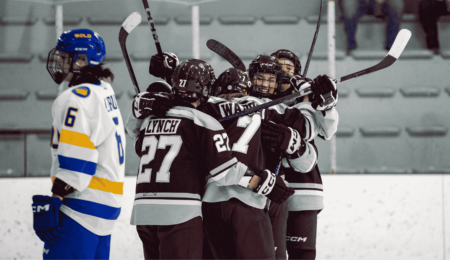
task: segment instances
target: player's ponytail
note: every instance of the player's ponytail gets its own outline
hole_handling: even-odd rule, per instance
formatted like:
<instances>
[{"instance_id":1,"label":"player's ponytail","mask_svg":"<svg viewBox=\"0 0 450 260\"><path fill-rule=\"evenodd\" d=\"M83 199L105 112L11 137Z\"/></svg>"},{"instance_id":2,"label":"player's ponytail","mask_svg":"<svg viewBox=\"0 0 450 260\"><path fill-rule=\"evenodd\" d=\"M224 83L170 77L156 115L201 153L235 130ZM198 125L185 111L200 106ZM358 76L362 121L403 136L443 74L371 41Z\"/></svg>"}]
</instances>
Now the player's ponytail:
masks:
<instances>
[{"instance_id":1,"label":"player's ponytail","mask_svg":"<svg viewBox=\"0 0 450 260\"><path fill-rule=\"evenodd\" d=\"M94 76L98 79L104 79L107 81L112 83L114 80L114 75L110 69L108 68L103 68L104 63L99 64L101 65L93 66L86 66L82 68L81 68L80 72L83 74L90 74Z\"/></svg>"}]
</instances>

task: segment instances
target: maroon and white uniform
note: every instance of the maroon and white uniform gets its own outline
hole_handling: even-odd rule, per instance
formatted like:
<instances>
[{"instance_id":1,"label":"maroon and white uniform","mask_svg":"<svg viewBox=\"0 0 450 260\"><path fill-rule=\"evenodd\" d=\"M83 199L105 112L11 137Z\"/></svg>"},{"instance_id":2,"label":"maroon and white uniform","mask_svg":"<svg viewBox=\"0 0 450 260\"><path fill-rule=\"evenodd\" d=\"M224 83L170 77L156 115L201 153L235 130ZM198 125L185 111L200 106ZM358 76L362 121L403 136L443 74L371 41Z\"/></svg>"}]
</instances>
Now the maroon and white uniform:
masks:
<instances>
[{"instance_id":1,"label":"maroon and white uniform","mask_svg":"<svg viewBox=\"0 0 450 260\"><path fill-rule=\"evenodd\" d=\"M151 116L146 118L141 125L139 136L135 146L137 152L141 157L137 179L135 200L132 212L131 225L172 225L182 223L201 215L201 197L203 193L205 178L207 177L218 186L233 185L238 183L246 171L248 167L233 157L229 146L227 134L221 125L213 118L191 107L177 106L168 111L165 116L159 117Z\"/></svg>"}]
</instances>

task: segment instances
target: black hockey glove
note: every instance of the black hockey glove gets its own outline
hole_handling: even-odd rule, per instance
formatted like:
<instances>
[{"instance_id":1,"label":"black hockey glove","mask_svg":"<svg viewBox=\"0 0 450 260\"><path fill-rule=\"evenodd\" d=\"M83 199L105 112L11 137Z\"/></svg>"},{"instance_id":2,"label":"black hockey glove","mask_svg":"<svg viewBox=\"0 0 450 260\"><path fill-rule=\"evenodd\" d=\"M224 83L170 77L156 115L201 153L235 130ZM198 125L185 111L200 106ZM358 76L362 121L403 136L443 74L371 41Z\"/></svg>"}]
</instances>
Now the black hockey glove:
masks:
<instances>
[{"instance_id":1,"label":"black hockey glove","mask_svg":"<svg viewBox=\"0 0 450 260\"><path fill-rule=\"evenodd\" d=\"M311 84L313 95L311 102L312 103L312 107L318 111L325 111L335 107L338 100L338 94L335 82L330 78L326 75L319 76L315 78Z\"/></svg>"},{"instance_id":2,"label":"black hockey glove","mask_svg":"<svg viewBox=\"0 0 450 260\"><path fill-rule=\"evenodd\" d=\"M157 77L164 79L171 85L172 85L172 83L171 78L174 70L179 64L179 60L176 54L169 52L165 52L161 55L157 54L152 56L150 62L149 73L154 76Z\"/></svg>"},{"instance_id":3,"label":"black hockey glove","mask_svg":"<svg viewBox=\"0 0 450 260\"><path fill-rule=\"evenodd\" d=\"M294 189L287 187L283 179L278 175L276 175L267 170L265 170L260 172L260 179L259 184L252 190L256 193L264 195L274 203L281 203L287 200L290 196L294 194Z\"/></svg>"},{"instance_id":4,"label":"black hockey glove","mask_svg":"<svg viewBox=\"0 0 450 260\"><path fill-rule=\"evenodd\" d=\"M302 142L302 135L296 130L286 126L282 124L277 124L271 121L262 121L262 140L263 144L268 146L270 148L275 148L284 151L289 154L293 154L294 152L298 151L301 146Z\"/></svg>"},{"instance_id":5,"label":"black hockey glove","mask_svg":"<svg viewBox=\"0 0 450 260\"><path fill-rule=\"evenodd\" d=\"M134 97L132 110L135 118L139 119L143 119L151 114L158 115L162 115L167 111L174 106L174 99L173 94L169 94L164 92L142 92Z\"/></svg>"}]
</instances>

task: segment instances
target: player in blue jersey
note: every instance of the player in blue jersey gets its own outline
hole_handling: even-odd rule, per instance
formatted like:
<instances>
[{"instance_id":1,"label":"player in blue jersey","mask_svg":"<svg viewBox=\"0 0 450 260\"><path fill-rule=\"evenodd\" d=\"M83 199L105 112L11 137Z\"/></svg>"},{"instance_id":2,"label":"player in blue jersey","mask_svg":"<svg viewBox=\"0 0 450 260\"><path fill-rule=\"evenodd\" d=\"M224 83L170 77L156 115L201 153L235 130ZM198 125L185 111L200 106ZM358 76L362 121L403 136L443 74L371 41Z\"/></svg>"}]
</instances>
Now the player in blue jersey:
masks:
<instances>
[{"instance_id":1,"label":"player in blue jersey","mask_svg":"<svg viewBox=\"0 0 450 260\"><path fill-rule=\"evenodd\" d=\"M105 56L105 43L98 34L88 29L79 29L65 32L60 36L56 47L49 52L47 63L47 69L56 84L67 82L69 87L56 98L52 107L53 120L51 146L52 161L51 176L53 184L51 191L53 196L39 195L33 196L33 227L38 237L45 242L43 259L109 259L111 234L116 220L120 214L122 202L125 162L125 133L121 115L112 86L104 80L113 81L114 76L110 70L102 67Z\"/></svg>"}]
</instances>

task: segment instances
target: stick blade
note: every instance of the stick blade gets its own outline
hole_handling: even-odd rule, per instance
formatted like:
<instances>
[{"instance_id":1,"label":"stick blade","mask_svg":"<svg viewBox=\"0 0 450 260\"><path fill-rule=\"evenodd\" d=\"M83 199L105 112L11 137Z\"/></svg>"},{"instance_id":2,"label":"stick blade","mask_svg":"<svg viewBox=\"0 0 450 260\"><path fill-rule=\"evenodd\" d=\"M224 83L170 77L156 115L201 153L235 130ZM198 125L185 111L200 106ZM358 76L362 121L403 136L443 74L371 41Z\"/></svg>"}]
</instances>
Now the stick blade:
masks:
<instances>
[{"instance_id":1,"label":"stick blade","mask_svg":"<svg viewBox=\"0 0 450 260\"><path fill-rule=\"evenodd\" d=\"M233 67L245 72L246 68L243 62L242 61L236 54L223 44L213 39L209 39L206 44L208 48L212 51L216 53L229 62Z\"/></svg>"},{"instance_id":2,"label":"stick blade","mask_svg":"<svg viewBox=\"0 0 450 260\"><path fill-rule=\"evenodd\" d=\"M396 38L388 54L389 55L397 59L398 59L401 54L406 46L411 36L411 32L410 31L406 29L401 29L403 30L400 30L396 37Z\"/></svg>"},{"instance_id":3,"label":"stick blade","mask_svg":"<svg viewBox=\"0 0 450 260\"><path fill-rule=\"evenodd\" d=\"M129 33L140 24L142 20L141 16L139 12L133 12L133 13L129 15L123 23L122 26L127 33Z\"/></svg>"}]
</instances>

